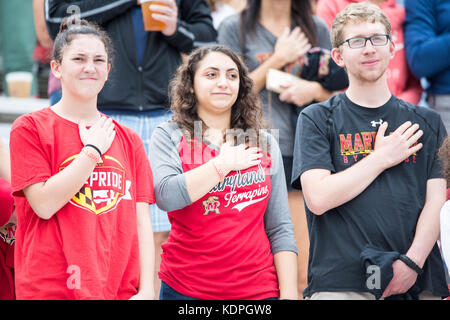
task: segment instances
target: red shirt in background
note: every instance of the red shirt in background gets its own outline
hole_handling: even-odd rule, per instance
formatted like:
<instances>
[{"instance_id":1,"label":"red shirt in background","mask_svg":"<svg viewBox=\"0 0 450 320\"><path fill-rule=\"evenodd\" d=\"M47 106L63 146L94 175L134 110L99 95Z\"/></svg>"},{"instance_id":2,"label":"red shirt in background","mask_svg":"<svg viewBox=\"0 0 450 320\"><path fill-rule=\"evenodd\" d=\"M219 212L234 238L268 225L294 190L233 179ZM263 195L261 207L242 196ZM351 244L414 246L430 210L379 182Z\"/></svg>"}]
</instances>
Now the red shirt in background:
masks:
<instances>
[{"instance_id":1,"label":"red shirt in background","mask_svg":"<svg viewBox=\"0 0 450 320\"><path fill-rule=\"evenodd\" d=\"M14 285L14 246L16 225L7 224L14 209L14 202L10 183L0 177L0 300L15 300Z\"/></svg>"}]
</instances>

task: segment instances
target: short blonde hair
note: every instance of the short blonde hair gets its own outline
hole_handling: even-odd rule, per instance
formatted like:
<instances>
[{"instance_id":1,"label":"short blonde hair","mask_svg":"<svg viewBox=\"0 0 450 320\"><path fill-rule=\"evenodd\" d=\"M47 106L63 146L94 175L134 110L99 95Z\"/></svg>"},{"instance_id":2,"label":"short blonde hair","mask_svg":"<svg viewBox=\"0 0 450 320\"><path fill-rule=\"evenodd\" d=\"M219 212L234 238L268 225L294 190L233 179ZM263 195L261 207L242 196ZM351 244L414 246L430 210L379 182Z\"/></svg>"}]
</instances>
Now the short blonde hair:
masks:
<instances>
[{"instance_id":1,"label":"short blonde hair","mask_svg":"<svg viewBox=\"0 0 450 320\"><path fill-rule=\"evenodd\" d=\"M391 26L389 20L383 11L376 5L372 4L368 2L362 2L358 3L353 3L349 5L343 10L339 13L338 13L333 21L331 31L331 40L333 48L337 48L342 41L344 41L343 36L343 30L346 25L350 23L357 23L367 22L374 23L379 22L385 26L386 32L390 39L392 39L392 35Z\"/></svg>"}]
</instances>

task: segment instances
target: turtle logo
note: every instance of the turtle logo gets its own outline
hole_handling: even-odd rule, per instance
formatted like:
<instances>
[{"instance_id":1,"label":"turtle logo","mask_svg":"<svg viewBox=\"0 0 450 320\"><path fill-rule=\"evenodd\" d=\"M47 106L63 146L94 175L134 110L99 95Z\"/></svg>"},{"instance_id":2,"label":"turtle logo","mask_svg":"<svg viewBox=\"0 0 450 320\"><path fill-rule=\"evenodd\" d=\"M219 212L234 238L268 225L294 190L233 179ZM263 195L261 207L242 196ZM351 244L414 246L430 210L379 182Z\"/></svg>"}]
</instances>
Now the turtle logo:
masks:
<instances>
[{"instance_id":1,"label":"turtle logo","mask_svg":"<svg viewBox=\"0 0 450 320\"><path fill-rule=\"evenodd\" d=\"M216 214L220 214L220 212L218 208L220 206L220 202L217 200L220 199L216 196L209 196L207 199L202 202L205 211L203 214L203 215L207 215L211 212L213 212Z\"/></svg>"},{"instance_id":2,"label":"turtle logo","mask_svg":"<svg viewBox=\"0 0 450 320\"><path fill-rule=\"evenodd\" d=\"M106 154L103 158L103 162L98 164L88 179L78 192L75 194L69 202L73 205L91 212L97 215L103 214L115 209L121 200L132 200L131 195L129 191L131 186L131 181L125 179L125 168L118 160ZM72 156L62 163L59 170L62 170L77 156Z\"/></svg>"},{"instance_id":3,"label":"turtle logo","mask_svg":"<svg viewBox=\"0 0 450 320\"><path fill-rule=\"evenodd\" d=\"M0 227L0 239L2 240L9 245L12 245L15 241L16 229L16 225L10 224Z\"/></svg>"}]
</instances>

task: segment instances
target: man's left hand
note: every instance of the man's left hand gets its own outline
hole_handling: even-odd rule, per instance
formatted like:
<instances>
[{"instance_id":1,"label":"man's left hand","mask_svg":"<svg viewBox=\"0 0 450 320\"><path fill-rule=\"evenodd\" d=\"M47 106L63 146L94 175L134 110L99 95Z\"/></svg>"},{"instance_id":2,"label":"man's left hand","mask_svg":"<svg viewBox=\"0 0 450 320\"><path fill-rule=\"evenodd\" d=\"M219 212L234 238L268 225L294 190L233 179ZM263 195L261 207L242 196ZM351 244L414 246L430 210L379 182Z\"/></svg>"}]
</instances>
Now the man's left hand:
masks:
<instances>
[{"instance_id":1,"label":"man's left hand","mask_svg":"<svg viewBox=\"0 0 450 320\"><path fill-rule=\"evenodd\" d=\"M393 277L383 293L382 298L386 298L392 295L401 294L406 292L413 286L417 279L418 274L404 263L400 260L396 260L392 265L393 269Z\"/></svg>"}]
</instances>

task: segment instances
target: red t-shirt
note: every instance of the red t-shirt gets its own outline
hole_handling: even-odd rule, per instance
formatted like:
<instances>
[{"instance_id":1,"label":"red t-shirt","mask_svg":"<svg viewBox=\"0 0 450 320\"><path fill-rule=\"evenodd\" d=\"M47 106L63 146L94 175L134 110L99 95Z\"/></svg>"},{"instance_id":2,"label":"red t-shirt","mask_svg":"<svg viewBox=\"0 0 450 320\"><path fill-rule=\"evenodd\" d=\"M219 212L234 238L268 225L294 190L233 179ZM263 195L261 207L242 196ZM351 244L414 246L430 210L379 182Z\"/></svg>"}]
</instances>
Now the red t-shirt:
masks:
<instances>
[{"instance_id":1,"label":"red t-shirt","mask_svg":"<svg viewBox=\"0 0 450 320\"><path fill-rule=\"evenodd\" d=\"M98 164L84 185L74 197L49 220L40 219L31 208L22 191L26 186L45 181L69 165L81 151L83 146L79 136L78 125L60 117L48 108L22 116L13 123L10 139L12 187L15 198L18 219L15 252L16 294L18 299L127 299L137 292L139 281L139 254L136 213L136 202L154 203L152 174L142 141L135 132L114 121L116 136L110 148L102 157L103 163Z\"/></svg>"},{"instance_id":2,"label":"red t-shirt","mask_svg":"<svg viewBox=\"0 0 450 320\"><path fill-rule=\"evenodd\" d=\"M15 300L14 279L14 246L16 226L14 224L9 226L4 226L0 227L0 300Z\"/></svg>"},{"instance_id":3,"label":"red t-shirt","mask_svg":"<svg viewBox=\"0 0 450 320\"><path fill-rule=\"evenodd\" d=\"M172 226L168 241L162 245L163 252L159 275L160 279L182 294L196 298L213 300L224 299L231 300L240 299L262 299L279 296L278 282L270 243L265 231L264 216L271 192L271 182L269 171L271 164L270 156L262 158L261 164L244 170L230 172L225 179L199 200L179 210L167 213ZM194 169L218 155L218 151L210 148L203 143L203 163L192 164L190 155L185 155L184 152L192 152L194 142L188 143L183 137L178 148L184 172Z\"/></svg>"}]
</instances>

